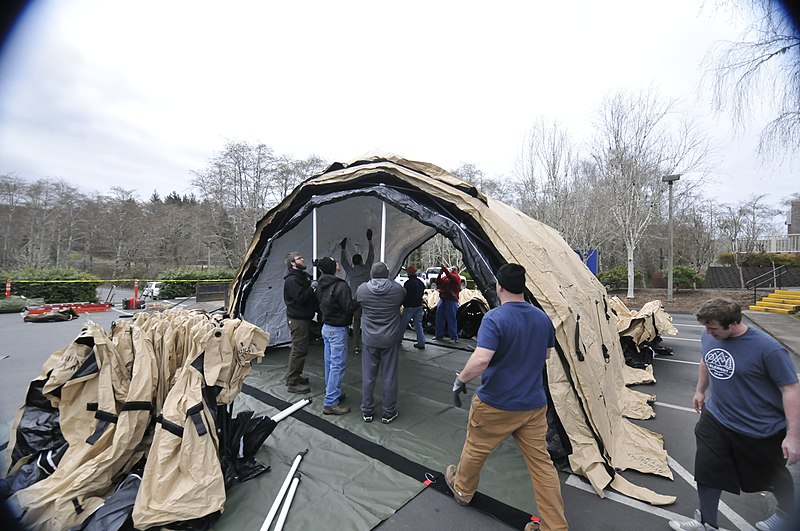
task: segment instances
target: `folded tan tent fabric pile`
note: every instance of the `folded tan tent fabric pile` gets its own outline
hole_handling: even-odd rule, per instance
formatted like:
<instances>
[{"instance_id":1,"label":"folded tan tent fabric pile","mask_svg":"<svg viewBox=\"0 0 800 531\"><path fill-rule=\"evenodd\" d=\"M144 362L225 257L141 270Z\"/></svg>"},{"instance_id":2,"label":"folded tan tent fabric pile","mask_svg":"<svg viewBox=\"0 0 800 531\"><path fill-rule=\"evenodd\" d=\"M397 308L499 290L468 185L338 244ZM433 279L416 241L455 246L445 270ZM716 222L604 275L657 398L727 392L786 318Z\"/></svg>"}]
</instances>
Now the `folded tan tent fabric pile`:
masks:
<instances>
[{"instance_id":1,"label":"folded tan tent fabric pile","mask_svg":"<svg viewBox=\"0 0 800 531\"><path fill-rule=\"evenodd\" d=\"M66 529L83 523L104 503L137 464L145 463L132 513L137 529L196 519L222 511L225 503L225 487L220 463L216 416L239 392L253 360L261 359L268 343L268 333L240 319L226 319L199 312L174 309L160 313L140 313L129 321L117 321L108 335L94 322L89 322L75 341L50 356L38 377L31 382L26 402L13 423L7 454L6 481L12 485L11 505L19 510L22 523L32 529Z\"/></svg>"}]
</instances>

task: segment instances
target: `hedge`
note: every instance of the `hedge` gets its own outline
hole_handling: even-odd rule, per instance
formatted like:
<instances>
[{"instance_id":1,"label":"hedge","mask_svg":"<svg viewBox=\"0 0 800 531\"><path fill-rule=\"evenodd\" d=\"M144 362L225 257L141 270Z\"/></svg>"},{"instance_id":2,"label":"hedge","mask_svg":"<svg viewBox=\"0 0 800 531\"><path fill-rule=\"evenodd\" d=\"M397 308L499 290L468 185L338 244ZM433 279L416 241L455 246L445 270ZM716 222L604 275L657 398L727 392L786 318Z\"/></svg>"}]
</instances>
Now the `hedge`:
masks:
<instances>
[{"instance_id":1,"label":"hedge","mask_svg":"<svg viewBox=\"0 0 800 531\"><path fill-rule=\"evenodd\" d=\"M97 302L97 289L101 284L100 279L86 272L71 267L26 268L0 273L3 279L12 279L12 294L32 298L43 298L46 303ZM46 282L20 282L20 280L34 280ZM59 282L57 281L80 280L85 282Z\"/></svg>"}]
</instances>

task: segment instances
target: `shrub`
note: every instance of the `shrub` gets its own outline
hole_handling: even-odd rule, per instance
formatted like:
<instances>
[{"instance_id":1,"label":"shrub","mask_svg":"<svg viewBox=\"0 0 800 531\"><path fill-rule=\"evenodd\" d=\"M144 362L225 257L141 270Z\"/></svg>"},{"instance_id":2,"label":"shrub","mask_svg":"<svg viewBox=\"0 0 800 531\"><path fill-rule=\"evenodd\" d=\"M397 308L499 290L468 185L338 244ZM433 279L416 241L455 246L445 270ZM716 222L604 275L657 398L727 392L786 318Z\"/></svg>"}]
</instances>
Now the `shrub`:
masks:
<instances>
[{"instance_id":1,"label":"shrub","mask_svg":"<svg viewBox=\"0 0 800 531\"><path fill-rule=\"evenodd\" d=\"M222 280L228 280L232 279L235 273L232 269L220 268L204 269L183 267L169 269L162 271L158 276L157 280L163 283L160 289L160 298L165 299L187 297L194 295L197 281Z\"/></svg>"},{"instance_id":2,"label":"shrub","mask_svg":"<svg viewBox=\"0 0 800 531\"><path fill-rule=\"evenodd\" d=\"M627 266L618 266L610 270L601 272L596 275L599 281L604 285L609 286L611 290L626 288L627 286ZM634 269L634 287L644 287L644 272L640 269Z\"/></svg>"},{"instance_id":3,"label":"shrub","mask_svg":"<svg viewBox=\"0 0 800 531\"><path fill-rule=\"evenodd\" d=\"M33 298L43 298L46 303L87 302L97 302L97 289L101 282L97 277L83 271L70 267L25 268L8 272L5 277L12 280L12 294ZM22 280L34 280L43 282L19 282Z\"/></svg>"},{"instance_id":4,"label":"shrub","mask_svg":"<svg viewBox=\"0 0 800 531\"><path fill-rule=\"evenodd\" d=\"M696 270L688 266L679 265L673 267L673 287L677 289L681 288L688 289L695 289L700 286L701 286L704 279ZM664 271L664 276L667 277L667 271Z\"/></svg>"}]
</instances>

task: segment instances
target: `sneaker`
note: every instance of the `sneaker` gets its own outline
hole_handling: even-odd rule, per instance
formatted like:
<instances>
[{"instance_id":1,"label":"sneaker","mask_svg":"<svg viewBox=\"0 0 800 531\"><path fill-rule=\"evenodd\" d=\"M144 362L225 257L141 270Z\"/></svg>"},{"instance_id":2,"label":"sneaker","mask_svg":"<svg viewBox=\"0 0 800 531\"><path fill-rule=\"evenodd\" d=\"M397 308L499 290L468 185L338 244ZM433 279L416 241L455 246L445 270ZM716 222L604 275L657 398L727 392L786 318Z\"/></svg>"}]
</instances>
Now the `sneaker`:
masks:
<instances>
[{"instance_id":1,"label":"sneaker","mask_svg":"<svg viewBox=\"0 0 800 531\"><path fill-rule=\"evenodd\" d=\"M357 348L354 348L353 354L356 355L356 356L361 354L361 348L359 347L355 347Z\"/></svg>"},{"instance_id":2,"label":"sneaker","mask_svg":"<svg viewBox=\"0 0 800 531\"><path fill-rule=\"evenodd\" d=\"M458 343L458 339L457 338L455 339L450 339L448 342L451 344L456 344Z\"/></svg>"},{"instance_id":3,"label":"sneaker","mask_svg":"<svg viewBox=\"0 0 800 531\"><path fill-rule=\"evenodd\" d=\"M371 423L373 420L373 414L371 413L367 414L362 412L362 417L364 422L367 423Z\"/></svg>"},{"instance_id":4,"label":"sneaker","mask_svg":"<svg viewBox=\"0 0 800 531\"><path fill-rule=\"evenodd\" d=\"M334 406L324 406L322 412L326 415L342 415L346 414L350 412L350 407L338 404Z\"/></svg>"},{"instance_id":5,"label":"sneaker","mask_svg":"<svg viewBox=\"0 0 800 531\"><path fill-rule=\"evenodd\" d=\"M413 347L417 349L424 350L426 345L418 343L414 343Z\"/></svg>"},{"instance_id":6,"label":"sneaker","mask_svg":"<svg viewBox=\"0 0 800 531\"><path fill-rule=\"evenodd\" d=\"M760 531L787 530L789 529L788 524L789 522L786 516L780 514L776 511L773 515L766 519L755 524L756 529Z\"/></svg>"},{"instance_id":7,"label":"sneaker","mask_svg":"<svg viewBox=\"0 0 800 531\"><path fill-rule=\"evenodd\" d=\"M382 423L387 424L388 424L395 420L398 416L398 412L396 411L392 413L384 412L381 419Z\"/></svg>"},{"instance_id":8,"label":"sneaker","mask_svg":"<svg viewBox=\"0 0 800 531\"><path fill-rule=\"evenodd\" d=\"M438 341L443 340L443 337L439 337L435 336L434 335L433 340Z\"/></svg>"},{"instance_id":9,"label":"sneaker","mask_svg":"<svg viewBox=\"0 0 800 531\"><path fill-rule=\"evenodd\" d=\"M456 491L454 484L456 472L456 466L451 464L446 467L445 474L445 481L448 487L452 493L456 502L460 505L465 506L469 504L471 500L471 497L468 498L460 493Z\"/></svg>"},{"instance_id":10,"label":"sneaker","mask_svg":"<svg viewBox=\"0 0 800 531\"><path fill-rule=\"evenodd\" d=\"M287 386L287 390L289 393L302 394L309 393L311 390L310 386L306 384L302 384L298 383L299 384L291 385Z\"/></svg>"},{"instance_id":11,"label":"sneaker","mask_svg":"<svg viewBox=\"0 0 800 531\"><path fill-rule=\"evenodd\" d=\"M701 523L702 518L699 509L696 509L694 513L694 518L686 521L682 521L672 520L668 522L671 529L678 531L718 531L718 528L710 525Z\"/></svg>"}]
</instances>

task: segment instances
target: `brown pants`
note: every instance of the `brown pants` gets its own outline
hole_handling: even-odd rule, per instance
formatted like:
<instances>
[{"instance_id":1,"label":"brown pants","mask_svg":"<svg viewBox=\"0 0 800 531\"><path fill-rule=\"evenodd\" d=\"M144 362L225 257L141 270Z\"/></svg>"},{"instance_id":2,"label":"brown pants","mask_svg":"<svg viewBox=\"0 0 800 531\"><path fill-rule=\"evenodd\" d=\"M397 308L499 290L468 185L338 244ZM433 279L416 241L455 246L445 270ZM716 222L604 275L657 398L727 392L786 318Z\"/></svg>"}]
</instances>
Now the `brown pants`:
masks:
<instances>
[{"instance_id":1,"label":"brown pants","mask_svg":"<svg viewBox=\"0 0 800 531\"><path fill-rule=\"evenodd\" d=\"M513 437L523 456L527 467L533 488L536 505L542 520L542 531L560 531L567 530L568 526L565 518L558 474L547 451L546 444L547 421L546 417L547 407L530 411L505 411L494 408L484 403L475 395L472 399L468 422L466 439L462 451L455 478L455 489L469 500L477 490L482 467L490 454L509 435Z\"/></svg>"},{"instance_id":2,"label":"brown pants","mask_svg":"<svg viewBox=\"0 0 800 531\"><path fill-rule=\"evenodd\" d=\"M311 321L307 320L288 318L288 325L291 335L292 340L288 363L288 369L284 379L287 386L296 385L300 383L299 378L302 374L309 347Z\"/></svg>"}]
</instances>

